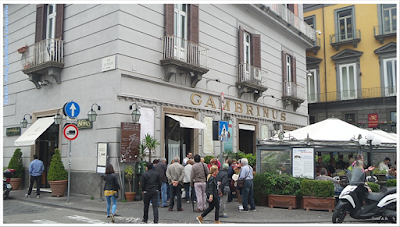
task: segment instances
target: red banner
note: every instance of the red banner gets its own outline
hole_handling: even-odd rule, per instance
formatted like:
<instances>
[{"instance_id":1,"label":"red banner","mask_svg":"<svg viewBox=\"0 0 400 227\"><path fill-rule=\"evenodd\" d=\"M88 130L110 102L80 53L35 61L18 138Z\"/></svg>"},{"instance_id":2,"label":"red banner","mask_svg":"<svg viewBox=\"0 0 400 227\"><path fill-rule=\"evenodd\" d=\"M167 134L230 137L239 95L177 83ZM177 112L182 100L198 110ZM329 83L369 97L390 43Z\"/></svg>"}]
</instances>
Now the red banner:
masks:
<instances>
[{"instance_id":1,"label":"red banner","mask_svg":"<svg viewBox=\"0 0 400 227\"><path fill-rule=\"evenodd\" d=\"M368 114L368 128L377 128L378 126L378 114Z\"/></svg>"}]
</instances>

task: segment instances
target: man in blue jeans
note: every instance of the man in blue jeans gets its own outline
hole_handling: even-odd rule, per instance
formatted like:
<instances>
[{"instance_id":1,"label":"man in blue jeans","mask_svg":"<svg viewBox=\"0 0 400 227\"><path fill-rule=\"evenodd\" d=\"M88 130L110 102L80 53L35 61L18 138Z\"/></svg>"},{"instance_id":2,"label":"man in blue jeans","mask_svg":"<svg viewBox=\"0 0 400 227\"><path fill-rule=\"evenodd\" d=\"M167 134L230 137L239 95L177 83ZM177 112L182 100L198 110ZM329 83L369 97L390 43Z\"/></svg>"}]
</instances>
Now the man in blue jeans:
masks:
<instances>
[{"instance_id":1,"label":"man in blue jeans","mask_svg":"<svg viewBox=\"0 0 400 227\"><path fill-rule=\"evenodd\" d=\"M243 210L240 210L240 212L256 211L255 205L254 202L253 179L253 170L248 164L248 159L246 158L242 158L241 161L241 170L239 176L239 180L244 180L244 186L243 186L241 194L242 198L242 202ZM250 209L248 208L248 204L250 204Z\"/></svg>"},{"instance_id":2,"label":"man in blue jeans","mask_svg":"<svg viewBox=\"0 0 400 227\"><path fill-rule=\"evenodd\" d=\"M161 187L161 191L159 196L158 197L158 207L160 204L160 195L161 197L161 207L167 207L167 191L168 185L166 175L167 166L166 163L166 159L161 157L160 162L159 162L155 165L154 170L159 173L162 182Z\"/></svg>"},{"instance_id":3,"label":"man in blue jeans","mask_svg":"<svg viewBox=\"0 0 400 227\"><path fill-rule=\"evenodd\" d=\"M40 192L41 180L41 176L44 170L44 166L42 161L38 159L38 155L36 154L33 155L34 160L30 163L29 168L29 173L31 177L30 180L30 184L28 192L28 194L25 194L25 197L30 197L31 191L32 193L32 188L35 181L36 181L37 189L37 198L40 198Z\"/></svg>"}]
</instances>

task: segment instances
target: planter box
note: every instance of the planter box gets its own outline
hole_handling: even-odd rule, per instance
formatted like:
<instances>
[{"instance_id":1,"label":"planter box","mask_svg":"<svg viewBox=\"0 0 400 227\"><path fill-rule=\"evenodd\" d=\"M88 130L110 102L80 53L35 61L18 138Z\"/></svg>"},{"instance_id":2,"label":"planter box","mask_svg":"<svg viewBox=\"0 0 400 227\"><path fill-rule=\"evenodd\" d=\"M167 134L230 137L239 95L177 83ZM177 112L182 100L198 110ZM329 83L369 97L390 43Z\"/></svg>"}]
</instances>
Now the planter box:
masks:
<instances>
[{"instance_id":1,"label":"planter box","mask_svg":"<svg viewBox=\"0 0 400 227\"><path fill-rule=\"evenodd\" d=\"M303 200L304 208L305 209L308 211L311 209L316 210L327 210L330 212L332 212L335 208L335 197L326 197L328 198L309 196L303 196Z\"/></svg>"},{"instance_id":2,"label":"planter box","mask_svg":"<svg viewBox=\"0 0 400 227\"><path fill-rule=\"evenodd\" d=\"M386 178L386 174L374 174L374 176L376 176L379 182L380 181L386 181L387 179Z\"/></svg>"},{"instance_id":3,"label":"planter box","mask_svg":"<svg viewBox=\"0 0 400 227\"><path fill-rule=\"evenodd\" d=\"M50 186L52 193L51 197L59 197L64 196L66 188L67 188L68 180L62 180L58 181L49 181Z\"/></svg>"},{"instance_id":4,"label":"planter box","mask_svg":"<svg viewBox=\"0 0 400 227\"><path fill-rule=\"evenodd\" d=\"M290 210L294 208L298 208L298 201L295 195L275 195L269 194L268 197L268 204L271 208L278 207L287 208Z\"/></svg>"}]
</instances>

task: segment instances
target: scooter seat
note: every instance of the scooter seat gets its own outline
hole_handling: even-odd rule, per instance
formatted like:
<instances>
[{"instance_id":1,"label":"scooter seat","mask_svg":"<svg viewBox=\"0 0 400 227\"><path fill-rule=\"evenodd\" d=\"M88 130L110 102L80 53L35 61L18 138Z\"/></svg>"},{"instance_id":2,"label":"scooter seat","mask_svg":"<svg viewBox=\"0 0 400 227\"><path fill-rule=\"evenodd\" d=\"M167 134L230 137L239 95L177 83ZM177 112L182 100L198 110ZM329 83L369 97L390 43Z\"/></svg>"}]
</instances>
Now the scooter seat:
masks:
<instances>
[{"instance_id":1,"label":"scooter seat","mask_svg":"<svg viewBox=\"0 0 400 227\"><path fill-rule=\"evenodd\" d=\"M378 201L384 197L385 196L389 194L391 194L396 193L397 189L396 187L384 187L380 192L374 193L368 193L367 198L368 199L374 201Z\"/></svg>"}]
</instances>

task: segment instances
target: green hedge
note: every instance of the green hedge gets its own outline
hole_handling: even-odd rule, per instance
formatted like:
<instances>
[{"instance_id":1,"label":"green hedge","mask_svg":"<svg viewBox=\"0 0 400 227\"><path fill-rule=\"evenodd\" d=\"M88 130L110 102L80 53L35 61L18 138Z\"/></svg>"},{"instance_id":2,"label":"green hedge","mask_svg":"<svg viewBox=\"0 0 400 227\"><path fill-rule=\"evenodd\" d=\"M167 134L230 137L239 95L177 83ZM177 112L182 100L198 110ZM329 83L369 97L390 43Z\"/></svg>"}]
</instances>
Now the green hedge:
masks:
<instances>
[{"instance_id":1,"label":"green hedge","mask_svg":"<svg viewBox=\"0 0 400 227\"><path fill-rule=\"evenodd\" d=\"M266 172L264 173L257 173L254 177L253 181L254 193L255 200L259 200L269 194L284 195L295 195L301 197L300 186L303 178L295 177L285 174L278 174L270 172Z\"/></svg>"},{"instance_id":2,"label":"green hedge","mask_svg":"<svg viewBox=\"0 0 400 227\"><path fill-rule=\"evenodd\" d=\"M23 164L22 159L22 154L21 149L17 148L14 152L13 156L12 157L9 162L8 169L14 169L15 171L15 173L12 178L23 178L24 172Z\"/></svg>"},{"instance_id":3,"label":"green hedge","mask_svg":"<svg viewBox=\"0 0 400 227\"><path fill-rule=\"evenodd\" d=\"M367 182L367 183L370 188L372 192L378 192L380 191L380 187L379 184L371 182Z\"/></svg>"},{"instance_id":4,"label":"green hedge","mask_svg":"<svg viewBox=\"0 0 400 227\"><path fill-rule=\"evenodd\" d=\"M204 161L206 164L210 164L210 160L214 158L214 156L206 156L204 157Z\"/></svg>"},{"instance_id":5,"label":"green hedge","mask_svg":"<svg viewBox=\"0 0 400 227\"><path fill-rule=\"evenodd\" d=\"M397 180L395 179L388 179L386 182L386 186L389 187L398 185L397 184Z\"/></svg>"},{"instance_id":6,"label":"green hedge","mask_svg":"<svg viewBox=\"0 0 400 227\"><path fill-rule=\"evenodd\" d=\"M62 161L61 156L60 150L56 148L55 151L55 152L50 163L50 167L47 176L48 181L54 181L67 180L68 178L68 172L66 171Z\"/></svg>"},{"instance_id":7,"label":"green hedge","mask_svg":"<svg viewBox=\"0 0 400 227\"><path fill-rule=\"evenodd\" d=\"M308 179L304 179L301 183L301 192L303 196L310 196L321 197L325 198L328 197L333 197L334 195L334 186L332 182L331 181L315 180Z\"/></svg>"}]
</instances>

